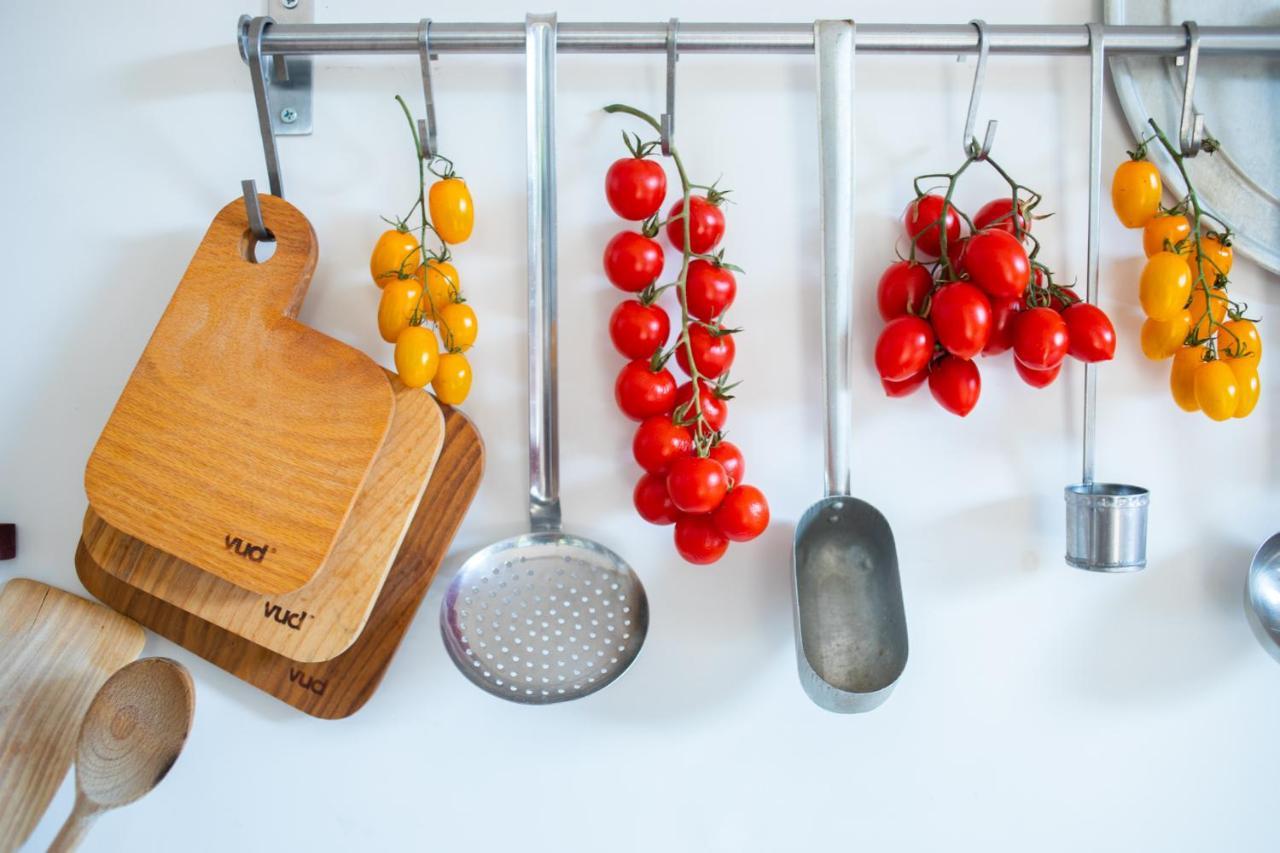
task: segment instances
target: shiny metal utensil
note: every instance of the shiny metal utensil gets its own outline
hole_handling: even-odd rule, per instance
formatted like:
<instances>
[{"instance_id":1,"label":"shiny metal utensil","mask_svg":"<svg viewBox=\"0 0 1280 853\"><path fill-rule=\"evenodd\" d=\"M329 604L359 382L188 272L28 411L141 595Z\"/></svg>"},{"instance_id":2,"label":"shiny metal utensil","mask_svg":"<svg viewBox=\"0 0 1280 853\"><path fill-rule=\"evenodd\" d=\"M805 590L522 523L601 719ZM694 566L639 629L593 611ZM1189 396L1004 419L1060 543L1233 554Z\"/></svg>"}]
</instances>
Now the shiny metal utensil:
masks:
<instances>
[{"instance_id":1,"label":"shiny metal utensil","mask_svg":"<svg viewBox=\"0 0 1280 853\"><path fill-rule=\"evenodd\" d=\"M442 602L441 627L446 649L462 673L488 693L519 703L546 704L583 697L611 683L628 668L642 646L648 627L648 600L639 578L618 555L596 542L562 533L558 486L556 303L556 236L554 114L556 23L555 15L529 15L527 21L529 369L530 395L530 519L532 532L495 543L469 557L452 580Z\"/></svg>"},{"instance_id":2,"label":"shiny metal utensil","mask_svg":"<svg viewBox=\"0 0 1280 853\"><path fill-rule=\"evenodd\" d=\"M1280 532L1265 541L1252 558L1246 582L1248 602L1259 623L1276 650L1280 651Z\"/></svg>"},{"instance_id":3,"label":"shiny metal utensil","mask_svg":"<svg viewBox=\"0 0 1280 853\"><path fill-rule=\"evenodd\" d=\"M853 169L854 25L852 21L820 21L815 24L818 88L822 223L823 326L826 466L825 498L811 506L797 525L793 549L794 609L798 666L801 683L809 697L823 709L844 713L870 711L884 702L906 665L908 642L896 550L892 532L884 516L867 502L851 497L851 438L850 344L853 279Z\"/></svg>"},{"instance_id":4,"label":"shiny metal utensil","mask_svg":"<svg viewBox=\"0 0 1280 853\"><path fill-rule=\"evenodd\" d=\"M1125 572L1139 570L1146 566L1147 515L1150 495L1146 488L1124 484L1094 482L1096 423L1096 365L1086 362L1085 371L1082 482L1065 487L1066 517L1066 562L1073 567L1098 572ZM1098 298L1101 161L1101 129L1105 76L1105 47L1101 24L1086 24L1089 32L1091 61L1090 143L1086 301L1096 304Z\"/></svg>"}]
</instances>

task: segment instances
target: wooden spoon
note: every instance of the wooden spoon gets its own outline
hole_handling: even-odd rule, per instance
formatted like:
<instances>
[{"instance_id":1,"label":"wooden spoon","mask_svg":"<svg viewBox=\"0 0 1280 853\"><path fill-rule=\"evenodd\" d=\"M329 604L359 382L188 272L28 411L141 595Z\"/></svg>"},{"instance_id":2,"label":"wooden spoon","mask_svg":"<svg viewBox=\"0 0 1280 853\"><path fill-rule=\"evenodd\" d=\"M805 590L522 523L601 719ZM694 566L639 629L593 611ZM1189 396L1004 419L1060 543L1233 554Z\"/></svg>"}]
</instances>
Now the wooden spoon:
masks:
<instances>
[{"instance_id":1,"label":"wooden spoon","mask_svg":"<svg viewBox=\"0 0 1280 853\"><path fill-rule=\"evenodd\" d=\"M147 658L123 667L108 679L91 703L80 728L76 759L77 798L72 812L49 849L51 853L75 850L100 813L131 803L148 793L164 778L184 747L194 714L194 690L191 678L184 666L165 658Z\"/></svg>"}]
</instances>

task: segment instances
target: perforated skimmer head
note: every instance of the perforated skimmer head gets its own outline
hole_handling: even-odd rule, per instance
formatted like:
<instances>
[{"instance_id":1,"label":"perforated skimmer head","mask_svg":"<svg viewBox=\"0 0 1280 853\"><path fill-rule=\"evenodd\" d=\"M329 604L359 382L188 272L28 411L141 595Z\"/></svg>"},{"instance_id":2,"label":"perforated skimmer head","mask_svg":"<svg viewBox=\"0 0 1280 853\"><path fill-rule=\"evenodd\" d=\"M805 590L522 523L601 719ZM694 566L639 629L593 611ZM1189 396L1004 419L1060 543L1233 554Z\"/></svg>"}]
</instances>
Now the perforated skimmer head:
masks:
<instances>
[{"instance_id":1,"label":"perforated skimmer head","mask_svg":"<svg viewBox=\"0 0 1280 853\"><path fill-rule=\"evenodd\" d=\"M533 533L501 541L471 556L452 580L442 603L441 626L445 645L456 666L474 683L491 694L523 704L547 704L579 698L601 689L622 674L636 657L648 631L648 607L646 593L638 577L620 557L595 542L559 533Z\"/></svg>"}]
</instances>

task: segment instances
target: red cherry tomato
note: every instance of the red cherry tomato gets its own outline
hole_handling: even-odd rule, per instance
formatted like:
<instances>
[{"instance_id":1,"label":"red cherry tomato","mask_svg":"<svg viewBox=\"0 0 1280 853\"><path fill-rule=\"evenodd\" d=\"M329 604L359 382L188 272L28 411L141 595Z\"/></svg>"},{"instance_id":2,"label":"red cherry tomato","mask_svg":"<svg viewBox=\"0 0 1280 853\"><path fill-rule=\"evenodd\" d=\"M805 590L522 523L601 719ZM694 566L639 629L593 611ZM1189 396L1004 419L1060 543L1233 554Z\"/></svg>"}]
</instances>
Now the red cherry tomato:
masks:
<instances>
[{"instance_id":1,"label":"red cherry tomato","mask_svg":"<svg viewBox=\"0 0 1280 853\"><path fill-rule=\"evenodd\" d=\"M1022 307L1022 297L990 298L992 313L991 332L982 353L989 355L999 354L1012 348L1014 341L1013 334L1015 322Z\"/></svg>"},{"instance_id":2,"label":"red cherry tomato","mask_svg":"<svg viewBox=\"0 0 1280 853\"><path fill-rule=\"evenodd\" d=\"M741 485L730 490L712 516L712 520L716 528L729 540L743 542L756 538L767 528L770 517L768 504L763 494L758 488L748 485Z\"/></svg>"},{"instance_id":3,"label":"red cherry tomato","mask_svg":"<svg viewBox=\"0 0 1280 853\"><path fill-rule=\"evenodd\" d=\"M728 478L722 465L709 457L686 456L675 460L668 470L666 481L667 489L672 501L680 511L693 514L710 513L719 506L728 489Z\"/></svg>"},{"instance_id":4,"label":"red cherry tomato","mask_svg":"<svg viewBox=\"0 0 1280 853\"><path fill-rule=\"evenodd\" d=\"M1036 388L1046 387L1057 378L1061 370L1061 363L1047 370L1039 370L1028 367L1015 358L1014 365L1016 371L1026 384Z\"/></svg>"},{"instance_id":5,"label":"red cherry tomato","mask_svg":"<svg viewBox=\"0 0 1280 853\"><path fill-rule=\"evenodd\" d=\"M614 236L606 246L603 257L606 276L613 285L626 292L638 292L656 281L663 269L664 255L661 246L655 241L636 232L624 231Z\"/></svg>"},{"instance_id":6,"label":"red cherry tomato","mask_svg":"<svg viewBox=\"0 0 1280 853\"><path fill-rule=\"evenodd\" d=\"M1069 354L1080 361L1087 362L1107 361L1113 358L1116 345L1116 336L1114 328L1108 316L1096 306L1085 302L1079 302L1062 310L1061 315L1067 326L1069 339Z\"/></svg>"},{"instance_id":7,"label":"red cherry tomato","mask_svg":"<svg viewBox=\"0 0 1280 853\"><path fill-rule=\"evenodd\" d=\"M633 502L638 513L644 520L656 525L669 525L675 523L679 514L667 491L665 476L660 474L646 473L638 481L633 494Z\"/></svg>"},{"instance_id":8,"label":"red cherry tomato","mask_svg":"<svg viewBox=\"0 0 1280 853\"><path fill-rule=\"evenodd\" d=\"M686 282L686 298L688 311L694 317L705 322L711 322L717 319L732 303L736 295L736 280L729 269L701 259L693 259L689 265Z\"/></svg>"},{"instance_id":9,"label":"red cherry tomato","mask_svg":"<svg viewBox=\"0 0 1280 853\"><path fill-rule=\"evenodd\" d=\"M616 160L606 173L605 188L606 197L611 208L623 219L637 221L646 219L658 211L666 195L666 174L660 163L650 159L630 157Z\"/></svg>"},{"instance_id":10,"label":"red cherry tomato","mask_svg":"<svg viewBox=\"0 0 1280 853\"><path fill-rule=\"evenodd\" d=\"M880 315L886 321L912 313L920 313L932 286L932 278L926 266L906 260L902 260L890 265L881 276L877 288L877 299Z\"/></svg>"},{"instance_id":11,"label":"red cherry tomato","mask_svg":"<svg viewBox=\"0 0 1280 853\"><path fill-rule=\"evenodd\" d=\"M992 311L990 302L985 294L974 285L964 282L952 282L941 287L933 296L929 318L940 344L950 353L961 359L971 359L981 353L989 340L992 323Z\"/></svg>"},{"instance_id":12,"label":"red cherry tomato","mask_svg":"<svg viewBox=\"0 0 1280 853\"><path fill-rule=\"evenodd\" d=\"M966 416L975 406L979 398L981 387L980 373L977 367L972 361L949 355L939 360L930 370L928 380L930 390L934 398L944 409L962 417Z\"/></svg>"},{"instance_id":13,"label":"red cherry tomato","mask_svg":"<svg viewBox=\"0 0 1280 853\"><path fill-rule=\"evenodd\" d=\"M709 379L716 379L729 369L735 356L735 345L731 334L714 334L702 325L691 325L689 329L689 347L679 343L676 348L676 359L679 366L687 375L691 375L688 357L688 348L693 350L694 365L703 377Z\"/></svg>"},{"instance_id":14,"label":"red cherry tomato","mask_svg":"<svg viewBox=\"0 0 1280 853\"><path fill-rule=\"evenodd\" d=\"M615 385L615 399L620 410L629 417L638 421L654 415L670 414L674 405L676 389L674 378L670 372L664 368L656 371L652 370L650 360L636 359L625 365L619 373Z\"/></svg>"},{"instance_id":15,"label":"red cherry tomato","mask_svg":"<svg viewBox=\"0 0 1280 853\"><path fill-rule=\"evenodd\" d=\"M1030 278L1030 263L1025 249L1020 242L1005 231L989 229L976 233L968 239L963 260L965 271L976 285L992 297L1021 296L1027 288Z\"/></svg>"},{"instance_id":16,"label":"red cherry tomato","mask_svg":"<svg viewBox=\"0 0 1280 853\"><path fill-rule=\"evenodd\" d=\"M1014 327L1014 357L1028 367L1038 370L1048 370L1059 365L1068 352L1069 336L1067 325L1060 315L1051 308L1039 307L1020 312Z\"/></svg>"},{"instance_id":17,"label":"red cherry tomato","mask_svg":"<svg viewBox=\"0 0 1280 853\"><path fill-rule=\"evenodd\" d=\"M928 322L918 317L904 315L887 323L877 341L875 352L875 364L881 378L893 381L902 381L925 368L933 354L935 338L932 328Z\"/></svg>"},{"instance_id":18,"label":"red cherry tomato","mask_svg":"<svg viewBox=\"0 0 1280 853\"><path fill-rule=\"evenodd\" d=\"M637 463L647 472L655 474L664 474L674 460L692 453L693 446L691 433L687 428L673 423L665 414L647 418L639 425L633 440L633 455Z\"/></svg>"},{"instance_id":19,"label":"red cherry tomato","mask_svg":"<svg viewBox=\"0 0 1280 853\"><path fill-rule=\"evenodd\" d=\"M904 380L894 381L881 378L881 384L887 396L895 398L908 396L920 388L928 378L928 369L926 368Z\"/></svg>"},{"instance_id":20,"label":"red cherry tomato","mask_svg":"<svg viewBox=\"0 0 1280 853\"><path fill-rule=\"evenodd\" d=\"M1073 288L1065 287L1060 289L1061 292L1055 292L1051 293L1051 302L1049 306L1060 312L1067 308L1082 301ZM1036 281L1037 285L1042 285L1043 277L1039 269L1036 269Z\"/></svg>"},{"instance_id":21,"label":"red cherry tomato","mask_svg":"<svg viewBox=\"0 0 1280 853\"><path fill-rule=\"evenodd\" d=\"M939 256L942 230L939 225L944 225L948 244L959 239L961 231L961 220L953 205L946 203L943 196L935 194L928 194L912 201L905 210L903 220L907 236L913 240L918 255L934 258ZM943 216L944 202L946 207L945 223L938 222Z\"/></svg>"},{"instance_id":22,"label":"red cherry tomato","mask_svg":"<svg viewBox=\"0 0 1280 853\"><path fill-rule=\"evenodd\" d=\"M657 350L665 345L669 336L670 324L667 312L656 304L645 305L634 299L621 302L613 311L609 323L609 330L612 343L620 354L631 359L648 359Z\"/></svg>"},{"instance_id":23,"label":"red cherry tomato","mask_svg":"<svg viewBox=\"0 0 1280 853\"><path fill-rule=\"evenodd\" d=\"M682 515L675 524L674 536L675 548L682 558L691 563L702 565L713 563L722 557L728 546L728 540L718 531L709 517L705 515Z\"/></svg>"},{"instance_id":24,"label":"red cherry tomato","mask_svg":"<svg viewBox=\"0 0 1280 853\"><path fill-rule=\"evenodd\" d=\"M721 441L710 449L709 457L721 463L729 479L731 487L742 482L745 474L745 462L742 454L736 445L727 441Z\"/></svg>"},{"instance_id":25,"label":"red cherry tomato","mask_svg":"<svg viewBox=\"0 0 1280 853\"><path fill-rule=\"evenodd\" d=\"M709 427L716 432L724 428L728 416L727 401L719 396L712 385L704 381L700 384L699 399L703 417ZM692 399L692 381L681 384L676 390L675 399L675 408L677 412ZM690 406L684 417L691 419L697 415L694 407Z\"/></svg>"},{"instance_id":26,"label":"red cherry tomato","mask_svg":"<svg viewBox=\"0 0 1280 853\"><path fill-rule=\"evenodd\" d=\"M696 254L707 254L720 242L725 230L725 219L722 211L718 206L708 201L706 197L694 195L690 197L690 213L689 222L691 251ZM684 249L684 218L674 218L683 209L683 198L670 208L667 215L669 222L666 228L667 236L673 247L680 251Z\"/></svg>"},{"instance_id":27,"label":"red cherry tomato","mask_svg":"<svg viewBox=\"0 0 1280 853\"><path fill-rule=\"evenodd\" d=\"M1032 219L1026 212L1024 202L1020 199L1018 203L1018 212L1016 226L1013 211L1013 202L1011 197L1003 197L991 201L981 207L973 217L973 227L979 231L991 228L1002 230L1018 239L1031 231ZM1021 228L1022 236L1017 232L1017 228Z\"/></svg>"}]
</instances>

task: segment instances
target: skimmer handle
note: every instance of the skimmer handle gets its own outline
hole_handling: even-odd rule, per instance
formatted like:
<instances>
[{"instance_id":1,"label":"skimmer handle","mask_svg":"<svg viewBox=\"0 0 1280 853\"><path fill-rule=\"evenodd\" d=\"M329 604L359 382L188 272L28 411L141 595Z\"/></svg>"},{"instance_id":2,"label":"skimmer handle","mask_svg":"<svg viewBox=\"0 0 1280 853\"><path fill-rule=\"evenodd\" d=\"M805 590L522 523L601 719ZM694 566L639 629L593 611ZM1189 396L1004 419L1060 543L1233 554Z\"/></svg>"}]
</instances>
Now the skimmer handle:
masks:
<instances>
[{"instance_id":1,"label":"skimmer handle","mask_svg":"<svg viewBox=\"0 0 1280 853\"><path fill-rule=\"evenodd\" d=\"M529 317L529 404L530 520L533 531L560 530L561 522L558 482L557 296L556 182L554 133L556 52L556 14L529 14L526 19L527 202L527 238Z\"/></svg>"},{"instance_id":2,"label":"skimmer handle","mask_svg":"<svg viewBox=\"0 0 1280 853\"><path fill-rule=\"evenodd\" d=\"M854 256L854 131L853 124L855 23L850 20L815 21L815 41L818 75L818 111L820 159L822 315L823 326L826 480L826 495L848 495L851 489L851 332Z\"/></svg>"}]
</instances>

